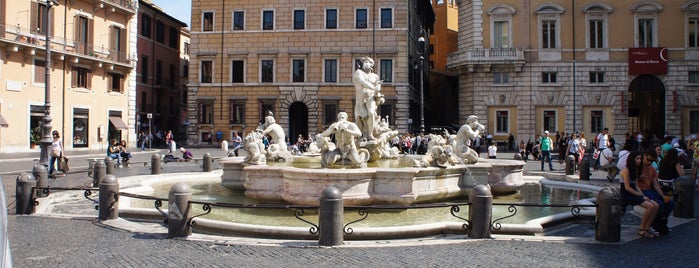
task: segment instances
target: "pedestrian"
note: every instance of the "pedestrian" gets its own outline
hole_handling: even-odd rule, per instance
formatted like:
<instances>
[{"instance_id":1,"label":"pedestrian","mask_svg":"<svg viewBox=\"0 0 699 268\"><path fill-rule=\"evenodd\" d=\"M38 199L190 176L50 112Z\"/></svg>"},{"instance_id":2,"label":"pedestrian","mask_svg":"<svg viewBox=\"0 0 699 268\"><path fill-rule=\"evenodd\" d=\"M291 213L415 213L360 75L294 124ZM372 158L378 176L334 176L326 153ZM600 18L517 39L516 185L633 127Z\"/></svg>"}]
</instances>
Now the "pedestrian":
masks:
<instances>
[{"instance_id":1,"label":"pedestrian","mask_svg":"<svg viewBox=\"0 0 699 268\"><path fill-rule=\"evenodd\" d=\"M137 140L137 147L138 145L141 149L141 151L144 151L145 149L145 141L146 137L144 132L143 131L139 131L138 137Z\"/></svg>"},{"instance_id":2,"label":"pedestrian","mask_svg":"<svg viewBox=\"0 0 699 268\"><path fill-rule=\"evenodd\" d=\"M497 145L496 147L495 142L491 142L489 147L488 148L488 158L491 159L496 159L497 151Z\"/></svg>"},{"instance_id":3,"label":"pedestrian","mask_svg":"<svg viewBox=\"0 0 699 268\"><path fill-rule=\"evenodd\" d=\"M63 147L59 132L55 130L52 133L53 140L51 146L51 152L49 166L49 176L53 176L54 169L55 170L57 170L56 165L60 160L61 157L63 153ZM64 173L63 176L65 175Z\"/></svg>"},{"instance_id":4,"label":"pedestrian","mask_svg":"<svg viewBox=\"0 0 699 268\"><path fill-rule=\"evenodd\" d=\"M171 152L172 152L172 147L173 135L171 130L168 130L168 131L165 138L166 143Z\"/></svg>"},{"instance_id":5,"label":"pedestrian","mask_svg":"<svg viewBox=\"0 0 699 268\"><path fill-rule=\"evenodd\" d=\"M242 138L237 134L239 133L235 132L233 134L232 142L233 148L233 152L235 156L239 156L238 151L242 146Z\"/></svg>"},{"instance_id":6,"label":"pedestrian","mask_svg":"<svg viewBox=\"0 0 699 268\"><path fill-rule=\"evenodd\" d=\"M549 131L547 130L545 131L544 132L544 136L540 138L539 142L541 154L541 171L544 171L544 162L548 160L549 170L554 171L551 158L551 152L553 149L553 142L549 136Z\"/></svg>"},{"instance_id":7,"label":"pedestrian","mask_svg":"<svg viewBox=\"0 0 699 268\"><path fill-rule=\"evenodd\" d=\"M216 133L216 136L217 144L220 148L222 139L223 138L223 134L221 130L219 128Z\"/></svg>"}]
</instances>

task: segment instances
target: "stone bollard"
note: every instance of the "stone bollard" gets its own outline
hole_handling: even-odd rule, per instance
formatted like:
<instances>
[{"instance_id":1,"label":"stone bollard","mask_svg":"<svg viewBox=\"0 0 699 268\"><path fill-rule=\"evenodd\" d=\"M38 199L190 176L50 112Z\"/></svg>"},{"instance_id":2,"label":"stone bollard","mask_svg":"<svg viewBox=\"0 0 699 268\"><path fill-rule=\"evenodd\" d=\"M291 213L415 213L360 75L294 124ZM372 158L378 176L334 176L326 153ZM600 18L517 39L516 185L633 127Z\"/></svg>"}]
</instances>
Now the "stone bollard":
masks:
<instances>
[{"instance_id":1,"label":"stone bollard","mask_svg":"<svg viewBox=\"0 0 699 268\"><path fill-rule=\"evenodd\" d=\"M470 231L468 235L469 238L474 238L478 239L491 237L491 222L493 197L488 186L484 185L476 185L471 191L469 195L469 201L471 205L469 212Z\"/></svg>"},{"instance_id":2,"label":"stone bollard","mask_svg":"<svg viewBox=\"0 0 699 268\"><path fill-rule=\"evenodd\" d=\"M111 157L107 156L108 157L105 157L104 161L106 169L106 174L114 174L114 161Z\"/></svg>"},{"instance_id":3,"label":"stone bollard","mask_svg":"<svg viewBox=\"0 0 699 268\"><path fill-rule=\"evenodd\" d=\"M319 212L319 245L324 246L331 246L342 245L344 236L343 223L344 208L343 204L342 193L336 188L332 186L325 188L321 194Z\"/></svg>"},{"instance_id":4,"label":"stone bollard","mask_svg":"<svg viewBox=\"0 0 699 268\"><path fill-rule=\"evenodd\" d=\"M568 175L573 175L575 172L575 156L571 155L569 155L566 157L565 174Z\"/></svg>"},{"instance_id":5,"label":"stone bollard","mask_svg":"<svg viewBox=\"0 0 699 268\"><path fill-rule=\"evenodd\" d=\"M36 180L36 187L39 188L44 188L48 187L48 169L44 166L40 164L36 164L33 168L32 173ZM36 197L45 197L49 194L44 193L42 189L37 189L35 192Z\"/></svg>"},{"instance_id":6,"label":"stone bollard","mask_svg":"<svg viewBox=\"0 0 699 268\"><path fill-rule=\"evenodd\" d=\"M35 210L34 189L37 183L33 175L25 172L19 175L16 180L16 214L32 214Z\"/></svg>"},{"instance_id":7,"label":"stone bollard","mask_svg":"<svg viewBox=\"0 0 699 268\"><path fill-rule=\"evenodd\" d=\"M119 192L119 184L117 178L113 175L109 174L104 176L99 185L99 221L115 219L118 217L118 204L116 196Z\"/></svg>"},{"instance_id":8,"label":"stone bollard","mask_svg":"<svg viewBox=\"0 0 699 268\"><path fill-rule=\"evenodd\" d=\"M97 187L99 186L101 181L106 174L106 167L104 163L100 161L98 161L94 164L93 177L93 187Z\"/></svg>"},{"instance_id":9,"label":"stone bollard","mask_svg":"<svg viewBox=\"0 0 699 268\"><path fill-rule=\"evenodd\" d=\"M590 163L588 158L586 157L584 157L579 168L579 180L583 180L588 181L590 180Z\"/></svg>"},{"instance_id":10,"label":"stone bollard","mask_svg":"<svg viewBox=\"0 0 699 268\"><path fill-rule=\"evenodd\" d=\"M161 173L161 159L159 155L160 154L153 154L151 158L151 173L152 175L156 175Z\"/></svg>"},{"instance_id":11,"label":"stone bollard","mask_svg":"<svg viewBox=\"0 0 699 268\"><path fill-rule=\"evenodd\" d=\"M673 211L673 216L679 218L693 218L694 206L694 189L694 181L687 176L683 176L676 179L674 183L674 188L673 192L677 194L677 204Z\"/></svg>"},{"instance_id":12,"label":"stone bollard","mask_svg":"<svg viewBox=\"0 0 699 268\"><path fill-rule=\"evenodd\" d=\"M598 223L595 234L595 240L602 242L619 242L621 233L621 220L623 215L624 209L621 204L621 197L619 191L615 188L614 188L608 186L599 191L597 199L596 219Z\"/></svg>"},{"instance_id":13,"label":"stone bollard","mask_svg":"<svg viewBox=\"0 0 699 268\"><path fill-rule=\"evenodd\" d=\"M210 172L212 171L212 167L213 161L211 156L210 153L205 153L203 156L203 172Z\"/></svg>"},{"instance_id":14,"label":"stone bollard","mask_svg":"<svg viewBox=\"0 0 699 268\"><path fill-rule=\"evenodd\" d=\"M221 143L221 149L225 152L229 151L228 150L228 142L225 140L224 139Z\"/></svg>"},{"instance_id":15,"label":"stone bollard","mask_svg":"<svg viewBox=\"0 0 699 268\"><path fill-rule=\"evenodd\" d=\"M190 186L183 182L178 182L171 187L168 199L169 204L168 211L168 238L181 237L188 237L192 232L189 222L191 211L191 206L189 202L192 198L192 192Z\"/></svg>"}]
</instances>

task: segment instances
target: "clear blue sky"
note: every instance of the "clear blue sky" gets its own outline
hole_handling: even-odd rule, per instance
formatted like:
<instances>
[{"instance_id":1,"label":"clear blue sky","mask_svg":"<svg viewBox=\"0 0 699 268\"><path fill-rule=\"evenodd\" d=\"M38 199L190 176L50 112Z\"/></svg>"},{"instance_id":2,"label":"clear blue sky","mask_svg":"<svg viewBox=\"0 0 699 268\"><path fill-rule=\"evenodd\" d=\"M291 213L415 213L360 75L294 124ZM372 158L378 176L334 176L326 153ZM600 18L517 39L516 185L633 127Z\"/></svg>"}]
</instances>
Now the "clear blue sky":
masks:
<instances>
[{"instance_id":1,"label":"clear blue sky","mask_svg":"<svg viewBox=\"0 0 699 268\"><path fill-rule=\"evenodd\" d=\"M173 17L185 23L191 28L191 0L150 0L155 4L163 9L164 12Z\"/></svg>"}]
</instances>

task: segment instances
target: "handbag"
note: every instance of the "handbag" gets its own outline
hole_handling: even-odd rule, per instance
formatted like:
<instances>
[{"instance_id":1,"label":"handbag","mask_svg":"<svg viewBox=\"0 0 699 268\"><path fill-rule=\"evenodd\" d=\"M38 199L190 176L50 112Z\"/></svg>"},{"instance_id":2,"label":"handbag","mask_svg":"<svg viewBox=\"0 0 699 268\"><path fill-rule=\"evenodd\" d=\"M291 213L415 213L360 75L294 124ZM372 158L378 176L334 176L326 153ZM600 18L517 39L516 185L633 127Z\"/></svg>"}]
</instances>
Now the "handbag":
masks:
<instances>
[{"instance_id":1,"label":"handbag","mask_svg":"<svg viewBox=\"0 0 699 268\"><path fill-rule=\"evenodd\" d=\"M599 150L595 150L594 154L593 155L593 159L597 160L598 158L599 160L599 156L601 151Z\"/></svg>"},{"instance_id":2,"label":"handbag","mask_svg":"<svg viewBox=\"0 0 699 268\"><path fill-rule=\"evenodd\" d=\"M69 172L70 169L69 164L69 160L67 157L63 156L64 157L61 157L59 161L59 165L58 170L65 172L63 173Z\"/></svg>"},{"instance_id":3,"label":"handbag","mask_svg":"<svg viewBox=\"0 0 699 268\"><path fill-rule=\"evenodd\" d=\"M57 149L53 149L51 155L53 157L60 157L61 155L61 151Z\"/></svg>"}]
</instances>

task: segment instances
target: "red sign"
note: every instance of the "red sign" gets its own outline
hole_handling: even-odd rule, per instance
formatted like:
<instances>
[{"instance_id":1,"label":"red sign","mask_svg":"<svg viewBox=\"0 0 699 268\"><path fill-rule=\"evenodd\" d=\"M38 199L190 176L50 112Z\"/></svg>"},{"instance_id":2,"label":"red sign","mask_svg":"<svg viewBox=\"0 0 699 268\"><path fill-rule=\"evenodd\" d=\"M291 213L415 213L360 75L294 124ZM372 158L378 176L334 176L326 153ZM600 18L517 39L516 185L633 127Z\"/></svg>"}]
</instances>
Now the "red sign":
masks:
<instances>
[{"instance_id":1,"label":"red sign","mask_svg":"<svg viewBox=\"0 0 699 268\"><path fill-rule=\"evenodd\" d=\"M668 62L667 58L668 54L666 48L629 48L628 51L629 74L635 74L639 75L646 74L667 74L668 70L667 66Z\"/></svg>"}]
</instances>

